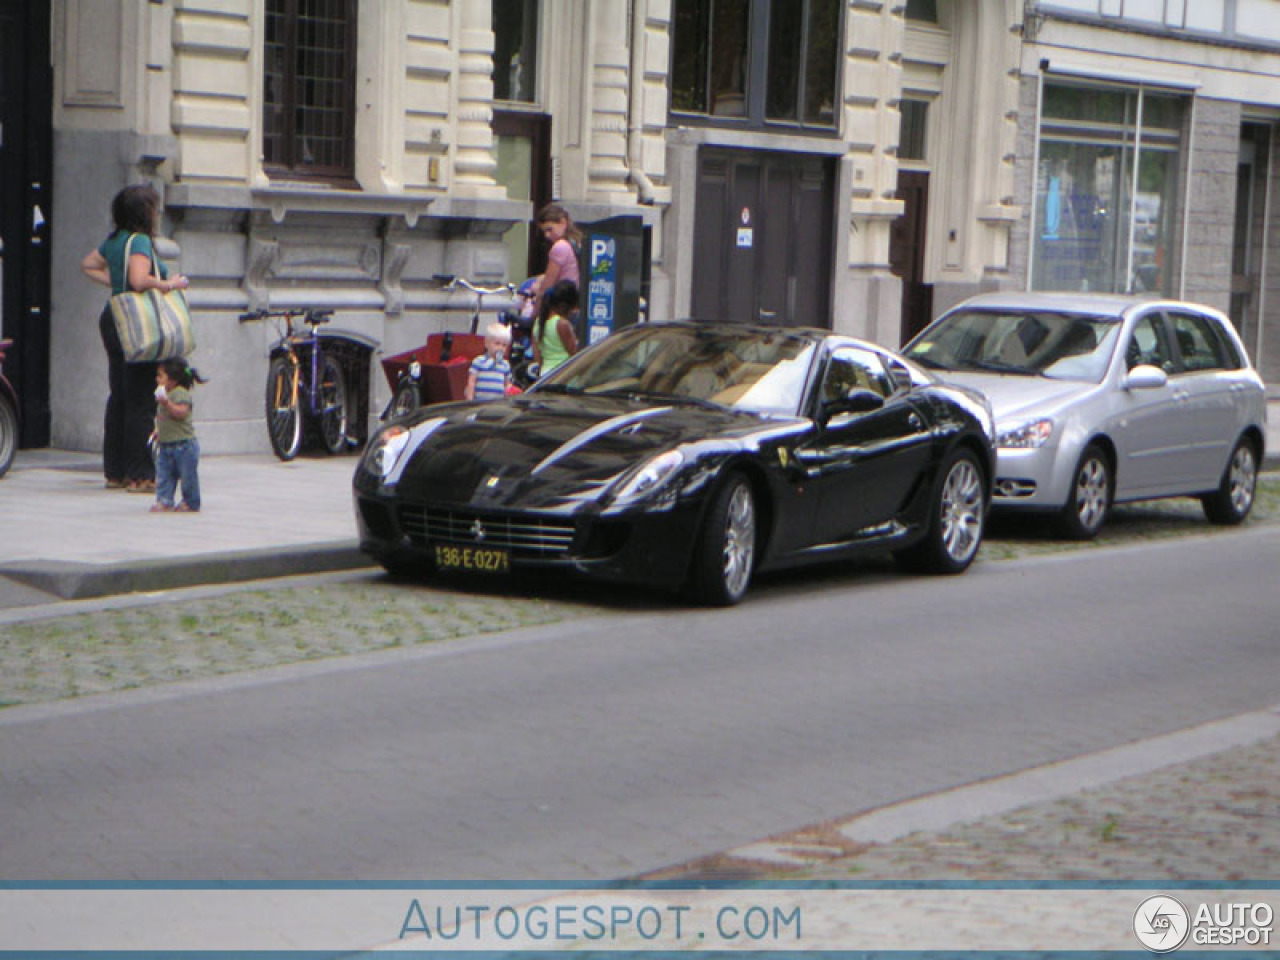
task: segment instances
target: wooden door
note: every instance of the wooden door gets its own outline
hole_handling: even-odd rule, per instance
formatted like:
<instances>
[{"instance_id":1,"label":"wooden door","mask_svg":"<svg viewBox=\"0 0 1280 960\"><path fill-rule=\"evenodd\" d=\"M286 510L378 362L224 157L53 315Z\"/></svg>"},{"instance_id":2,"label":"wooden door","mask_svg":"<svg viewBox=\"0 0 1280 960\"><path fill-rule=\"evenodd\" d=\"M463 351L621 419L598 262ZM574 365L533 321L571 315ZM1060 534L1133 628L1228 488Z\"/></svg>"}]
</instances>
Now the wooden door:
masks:
<instances>
[{"instance_id":1,"label":"wooden door","mask_svg":"<svg viewBox=\"0 0 1280 960\"><path fill-rule=\"evenodd\" d=\"M929 173L914 171L900 171L897 196L904 201L904 214L892 224L890 239L890 271L902 280L902 304L900 342L905 343L932 321L932 285L924 283L925 275L924 269Z\"/></svg>"},{"instance_id":2,"label":"wooden door","mask_svg":"<svg viewBox=\"0 0 1280 960\"><path fill-rule=\"evenodd\" d=\"M53 208L50 188L52 76L49 54L50 0L0 0L0 278L0 315L3 336L16 341L5 360L5 372L18 393L22 416L22 446L47 446L50 432L49 387L50 222Z\"/></svg>"},{"instance_id":3,"label":"wooden door","mask_svg":"<svg viewBox=\"0 0 1280 960\"><path fill-rule=\"evenodd\" d=\"M691 297L693 317L704 320L831 327L830 298L833 240L833 165L829 158L772 152L707 149L700 153L695 220L695 246Z\"/></svg>"}]
</instances>

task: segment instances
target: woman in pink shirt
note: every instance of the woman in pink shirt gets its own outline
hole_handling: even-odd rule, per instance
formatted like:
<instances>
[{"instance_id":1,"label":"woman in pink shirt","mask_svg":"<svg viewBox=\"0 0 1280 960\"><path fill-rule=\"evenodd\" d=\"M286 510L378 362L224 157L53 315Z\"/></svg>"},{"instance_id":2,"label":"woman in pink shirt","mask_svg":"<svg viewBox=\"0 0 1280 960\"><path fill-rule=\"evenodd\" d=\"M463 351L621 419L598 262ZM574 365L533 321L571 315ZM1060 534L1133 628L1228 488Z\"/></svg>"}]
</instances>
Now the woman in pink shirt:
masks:
<instances>
[{"instance_id":1,"label":"woman in pink shirt","mask_svg":"<svg viewBox=\"0 0 1280 960\"><path fill-rule=\"evenodd\" d=\"M571 281L580 288L580 276L577 253L582 237L567 211L562 206L553 203L546 206L538 214L536 219L540 229L550 246L547 265L545 271L535 284L533 290L534 303L540 310L542 294L563 280Z\"/></svg>"}]
</instances>

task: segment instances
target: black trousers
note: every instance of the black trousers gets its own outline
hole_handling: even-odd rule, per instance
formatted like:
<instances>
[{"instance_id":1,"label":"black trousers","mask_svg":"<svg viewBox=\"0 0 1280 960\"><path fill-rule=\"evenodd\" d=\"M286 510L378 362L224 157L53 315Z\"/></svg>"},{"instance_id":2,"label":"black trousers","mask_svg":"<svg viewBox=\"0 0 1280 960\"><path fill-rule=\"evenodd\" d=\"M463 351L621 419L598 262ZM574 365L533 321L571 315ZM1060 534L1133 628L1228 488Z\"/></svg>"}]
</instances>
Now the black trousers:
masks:
<instances>
[{"instance_id":1,"label":"black trousers","mask_svg":"<svg viewBox=\"0 0 1280 960\"><path fill-rule=\"evenodd\" d=\"M104 475L109 480L137 481L154 479L154 465L147 446L147 440L153 428L155 412L156 363L126 363L109 305L101 314L99 324L101 337L108 356L108 378L109 390L104 419Z\"/></svg>"}]
</instances>

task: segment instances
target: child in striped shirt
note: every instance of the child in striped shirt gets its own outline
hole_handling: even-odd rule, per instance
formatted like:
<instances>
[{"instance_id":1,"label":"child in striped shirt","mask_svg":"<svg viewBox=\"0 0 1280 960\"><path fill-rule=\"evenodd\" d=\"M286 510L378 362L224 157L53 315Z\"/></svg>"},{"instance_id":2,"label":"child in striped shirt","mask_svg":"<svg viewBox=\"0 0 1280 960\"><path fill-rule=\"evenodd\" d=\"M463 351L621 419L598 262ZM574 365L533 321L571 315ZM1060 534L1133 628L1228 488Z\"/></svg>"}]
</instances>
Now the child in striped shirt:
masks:
<instances>
[{"instance_id":1,"label":"child in striped shirt","mask_svg":"<svg viewBox=\"0 0 1280 960\"><path fill-rule=\"evenodd\" d=\"M473 360L464 396L466 400L486 401L505 397L511 376L511 367L505 356L511 337L509 329L505 325L495 322L485 330L485 353Z\"/></svg>"}]
</instances>

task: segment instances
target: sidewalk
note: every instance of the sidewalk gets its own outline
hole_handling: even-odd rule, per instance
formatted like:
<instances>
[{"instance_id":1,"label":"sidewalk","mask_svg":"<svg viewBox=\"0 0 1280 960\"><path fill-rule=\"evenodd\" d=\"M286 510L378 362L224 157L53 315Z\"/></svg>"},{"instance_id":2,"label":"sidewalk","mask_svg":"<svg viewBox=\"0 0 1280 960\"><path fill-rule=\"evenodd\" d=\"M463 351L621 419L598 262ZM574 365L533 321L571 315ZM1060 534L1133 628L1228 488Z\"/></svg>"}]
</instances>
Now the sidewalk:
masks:
<instances>
[{"instance_id":1,"label":"sidewalk","mask_svg":"<svg viewBox=\"0 0 1280 960\"><path fill-rule=\"evenodd\" d=\"M350 487L357 457L306 456L285 464L269 454L205 456L200 466L203 507L201 514L150 514L154 497L104 489L100 454L45 450L20 451L12 469L0 482L0 577L69 599L352 568L369 562L358 551Z\"/></svg>"}]
</instances>

